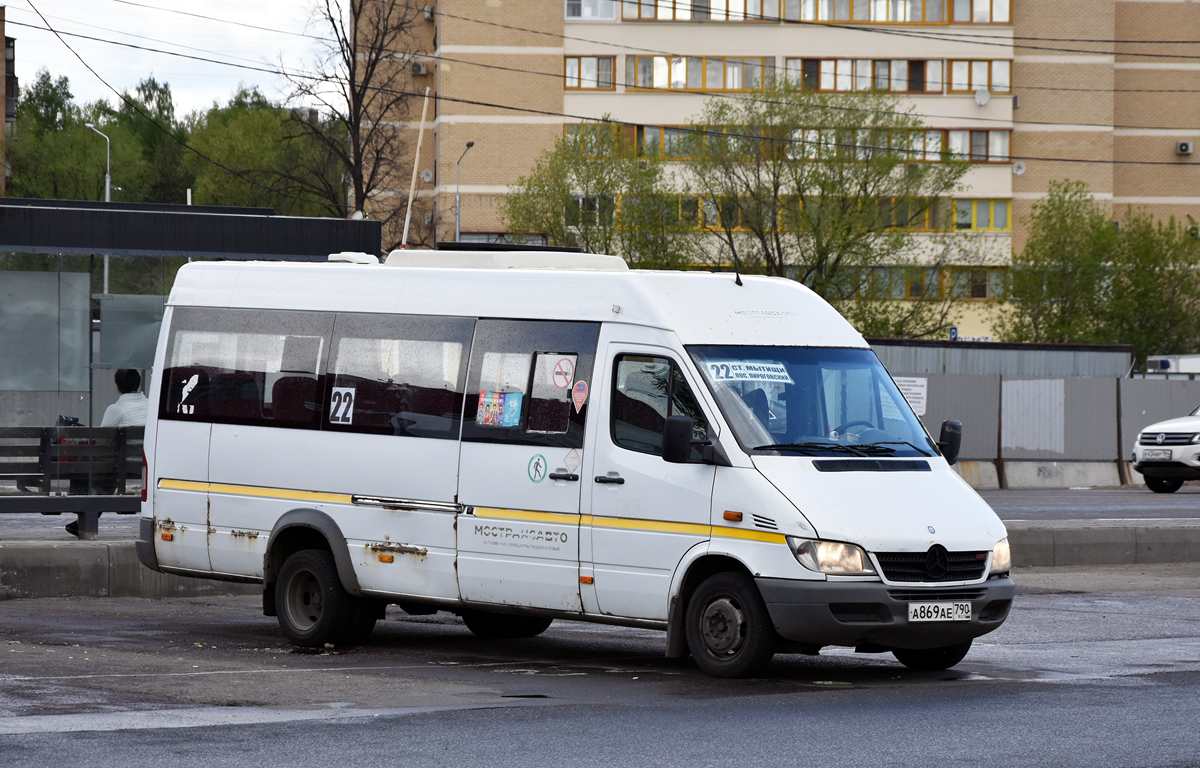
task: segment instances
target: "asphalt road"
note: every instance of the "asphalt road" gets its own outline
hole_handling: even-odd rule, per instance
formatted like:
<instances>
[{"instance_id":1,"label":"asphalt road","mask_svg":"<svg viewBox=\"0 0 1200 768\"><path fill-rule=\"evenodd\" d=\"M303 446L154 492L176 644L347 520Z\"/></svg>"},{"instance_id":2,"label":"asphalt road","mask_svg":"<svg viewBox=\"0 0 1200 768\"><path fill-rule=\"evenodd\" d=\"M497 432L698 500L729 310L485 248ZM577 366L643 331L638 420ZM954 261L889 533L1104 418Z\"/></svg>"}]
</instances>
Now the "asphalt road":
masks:
<instances>
[{"instance_id":1,"label":"asphalt road","mask_svg":"<svg viewBox=\"0 0 1200 768\"><path fill-rule=\"evenodd\" d=\"M1188 483L1172 495L1155 493L1143 488L1064 490L1019 490L985 491L980 494L1004 520L1156 519L1200 518L1200 483Z\"/></svg>"},{"instance_id":2,"label":"asphalt road","mask_svg":"<svg viewBox=\"0 0 1200 768\"><path fill-rule=\"evenodd\" d=\"M528 766L533 765L796 766L1195 766L1200 741L1200 565L1019 571L1019 597L1009 622L979 642L959 668L944 673L913 673L886 656L827 649L819 656L779 656L760 679L737 681L707 679L689 661L664 660L662 633L559 622L538 639L481 642L453 616L410 617L394 608L366 645L309 654L292 651L254 598L13 600L0 605L0 765L229 766L365 764Z\"/></svg>"}]
</instances>

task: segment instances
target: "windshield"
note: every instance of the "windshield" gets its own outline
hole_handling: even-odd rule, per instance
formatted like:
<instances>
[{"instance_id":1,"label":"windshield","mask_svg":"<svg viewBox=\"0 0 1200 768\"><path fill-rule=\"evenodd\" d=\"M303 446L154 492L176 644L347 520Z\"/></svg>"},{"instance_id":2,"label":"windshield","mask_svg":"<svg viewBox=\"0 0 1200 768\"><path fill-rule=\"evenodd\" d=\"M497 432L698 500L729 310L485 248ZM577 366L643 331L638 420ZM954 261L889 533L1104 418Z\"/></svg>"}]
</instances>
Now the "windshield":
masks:
<instances>
[{"instance_id":1,"label":"windshield","mask_svg":"<svg viewBox=\"0 0 1200 768\"><path fill-rule=\"evenodd\" d=\"M688 349L741 446L750 452L789 453L804 455L910 456L934 455L936 450L915 415L874 353L866 349L739 346L690 346Z\"/></svg>"}]
</instances>

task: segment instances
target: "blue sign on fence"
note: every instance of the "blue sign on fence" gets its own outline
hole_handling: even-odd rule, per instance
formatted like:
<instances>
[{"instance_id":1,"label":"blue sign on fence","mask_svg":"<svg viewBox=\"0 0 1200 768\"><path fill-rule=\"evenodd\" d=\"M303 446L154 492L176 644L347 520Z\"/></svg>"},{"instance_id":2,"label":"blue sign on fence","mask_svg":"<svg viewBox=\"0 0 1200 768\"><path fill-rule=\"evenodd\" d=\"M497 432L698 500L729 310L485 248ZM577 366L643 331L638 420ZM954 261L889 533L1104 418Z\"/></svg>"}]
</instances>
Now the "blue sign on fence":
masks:
<instances>
[{"instance_id":1,"label":"blue sign on fence","mask_svg":"<svg viewBox=\"0 0 1200 768\"><path fill-rule=\"evenodd\" d=\"M955 326L951 326L949 330L949 341L958 341L958 328Z\"/></svg>"}]
</instances>

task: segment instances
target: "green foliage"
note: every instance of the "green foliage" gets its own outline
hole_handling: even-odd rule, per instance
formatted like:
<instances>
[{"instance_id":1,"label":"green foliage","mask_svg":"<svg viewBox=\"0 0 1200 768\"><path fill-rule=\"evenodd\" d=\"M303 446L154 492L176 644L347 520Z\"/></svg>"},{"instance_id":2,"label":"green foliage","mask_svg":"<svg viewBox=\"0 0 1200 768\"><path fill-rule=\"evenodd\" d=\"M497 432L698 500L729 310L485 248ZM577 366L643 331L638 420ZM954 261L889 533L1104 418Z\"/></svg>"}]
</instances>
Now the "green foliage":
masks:
<instances>
[{"instance_id":1,"label":"green foliage","mask_svg":"<svg viewBox=\"0 0 1200 768\"><path fill-rule=\"evenodd\" d=\"M942 333L952 322L952 296L948 288L906 302L870 289L871 270L880 265L940 271L945 264L970 264L985 257L986 242L952 233L931 233L918 239L913 230L943 230L950 224L947 197L957 189L970 164L945 155L938 162L924 163L923 124L898 98L886 93L831 94L797 90L780 81L774 89L737 99L711 99L694 122L683 152L690 180L706 201L705 226L713 231L704 249L714 261L799 280L836 307L865 335L924 336Z\"/></svg>"},{"instance_id":2,"label":"green foliage","mask_svg":"<svg viewBox=\"0 0 1200 768\"><path fill-rule=\"evenodd\" d=\"M1173 220L1158 223L1151 215L1130 209L1123 224L1118 229L1082 182L1052 182L1049 195L1033 207L1030 236L1023 252L1013 258L1011 273L1011 307L996 323L995 333L1010 341L1073 343L1118 343L1134 345L1136 364L1143 365L1147 354L1200 352L1200 243Z\"/></svg>"},{"instance_id":3,"label":"green foliage","mask_svg":"<svg viewBox=\"0 0 1200 768\"><path fill-rule=\"evenodd\" d=\"M189 126L192 146L208 157L240 173L243 179L192 153L184 157L185 166L194 176L194 201L199 204L262 207L272 207L280 214L305 216L338 215L342 212L314 198L300 180L315 165L320 183L337 187L340 177L339 165L323 168L318 161L319 151L306 136L293 136L287 122L293 117L290 111L272 104L256 89L242 87L225 106L215 104L206 111L192 115Z\"/></svg>"},{"instance_id":4,"label":"green foliage","mask_svg":"<svg viewBox=\"0 0 1200 768\"><path fill-rule=\"evenodd\" d=\"M551 245L582 248L586 252L622 255L633 267L654 268L681 267L689 262L681 232L669 213L677 201L660 161L638 157L633 142L612 123L601 121L575 126L539 158L533 172L518 179L500 203L500 213L508 231L543 234Z\"/></svg>"},{"instance_id":5,"label":"green foliage","mask_svg":"<svg viewBox=\"0 0 1200 768\"><path fill-rule=\"evenodd\" d=\"M104 200L105 140L84 125L90 122L111 139L113 200L183 204L191 187L196 204L272 207L282 215L345 216L343 165L309 134L293 130L299 115L270 102L256 88L241 88L227 103L178 119L169 85L148 77L114 109L104 100L80 106L74 102L67 77L53 78L44 68L19 98L16 127L8 141L7 158L13 169L8 195L52 199ZM184 142L226 167L220 167L184 147ZM335 124L331 141L345 140Z\"/></svg>"}]
</instances>

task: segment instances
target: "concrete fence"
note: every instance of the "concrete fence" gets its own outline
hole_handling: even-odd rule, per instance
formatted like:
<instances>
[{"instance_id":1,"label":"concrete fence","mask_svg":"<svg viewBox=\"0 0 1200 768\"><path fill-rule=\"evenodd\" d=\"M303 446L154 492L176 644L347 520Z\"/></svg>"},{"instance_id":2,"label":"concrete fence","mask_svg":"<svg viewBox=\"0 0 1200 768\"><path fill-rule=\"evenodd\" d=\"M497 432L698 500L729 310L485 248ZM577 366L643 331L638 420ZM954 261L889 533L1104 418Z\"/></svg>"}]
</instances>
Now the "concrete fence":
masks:
<instances>
[{"instance_id":1,"label":"concrete fence","mask_svg":"<svg viewBox=\"0 0 1200 768\"><path fill-rule=\"evenodd\" d=\"M1068 377L1044 378L993 375L932 374L907 378L926 391L925 411L920 418L935 437L944 419L959 419L963 424L963 441L960 459L962 476L978 488L1028 488L1120 485L1141 480L1127 465L1138 432L1154 422L1186 415L1200 404L1200 381Z\"/></svg>"}]
</instances>

